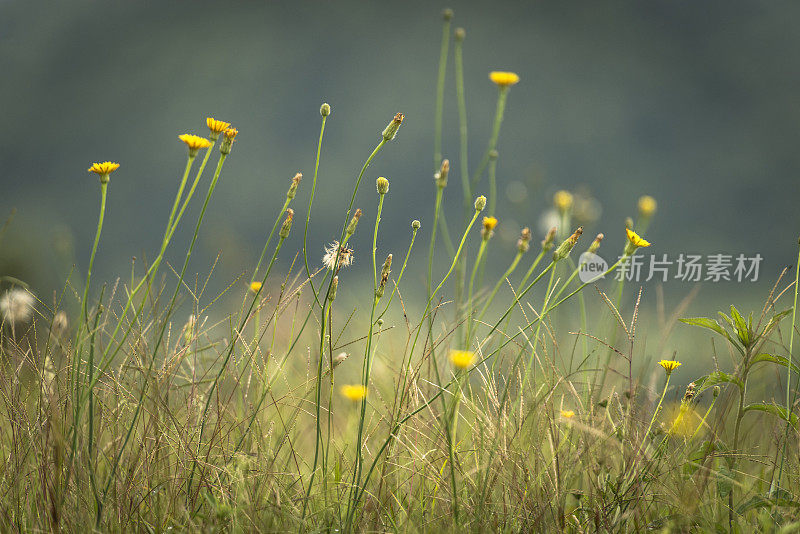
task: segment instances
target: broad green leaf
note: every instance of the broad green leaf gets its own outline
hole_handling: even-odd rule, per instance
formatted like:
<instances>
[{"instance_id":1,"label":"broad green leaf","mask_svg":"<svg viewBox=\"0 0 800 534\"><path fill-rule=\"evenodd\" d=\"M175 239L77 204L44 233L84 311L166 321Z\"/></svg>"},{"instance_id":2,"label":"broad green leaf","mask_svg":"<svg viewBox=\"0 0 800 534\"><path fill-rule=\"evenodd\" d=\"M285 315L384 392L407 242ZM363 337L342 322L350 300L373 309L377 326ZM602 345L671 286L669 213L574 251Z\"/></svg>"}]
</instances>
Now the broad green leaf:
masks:
<instances>
[{"instance_id":1,"label":"broad green leaf","mask_svg":"<svg viewBox=\"0 0 800 534\"><path fill-rule=\"evenodd\" d=\"M697 392L699 393L716 385L723 383L731 383L736 385L741 388L742 384L741 380L737 377L733 375L719 371L715 371L694 381L697 388Z\"/></svg>"},{"instance_id":2,"label":"broad green leaf","mask_svg":"<svg viewBox=\"0 0 800 534\"><path fill-rule=\"evenodd\" d=\"M728 332L718 323L714 320L709 318L703 317L698 317L694 318L684 318L680 319L680 321L690 325L698 326L710 329L727 338L730 339Z\"/></svg>"},{"instance_id":3,"label":"broad green leaf","mask_svg":"<svg viewBox=\"0 0 800 534\"><path fill-rule=\"evenodd\" d=\"M789 362L788 358L782 356L778 356L762 353L753 357L748 365L748 368L756 363L763 362L770 362L775 363L784 367L789 367ZM791 365L792 372L800 374L800 367L793 363Z\"/></svg>"},{"instance_id":4,"label":"broad green leaf","mask_svg":"<svg viewBox=\"0 0 800 534\"><path fill-rule=\"evenodd\" d=\"M772 414L784 420L787 420L786 408L774 404L764 403L754 403L744 407L742 412L753 411L760 411ZM791 423L793 427L797 428L798 416L792 412L790 415L791 418L789 422Z\"/></svg>"},{"instance_id":5,"label":"broad green leaf","mask_svg":"<svg viewBox=\"0 0 800 534\"><path fill-rule=\"evenodd\" d=\"M749 346L752 341L752 337L745 320L736 308L731 304L731 317L733 320L735 329L740 342L745 346Z\"/></svg>"}]
</instances>

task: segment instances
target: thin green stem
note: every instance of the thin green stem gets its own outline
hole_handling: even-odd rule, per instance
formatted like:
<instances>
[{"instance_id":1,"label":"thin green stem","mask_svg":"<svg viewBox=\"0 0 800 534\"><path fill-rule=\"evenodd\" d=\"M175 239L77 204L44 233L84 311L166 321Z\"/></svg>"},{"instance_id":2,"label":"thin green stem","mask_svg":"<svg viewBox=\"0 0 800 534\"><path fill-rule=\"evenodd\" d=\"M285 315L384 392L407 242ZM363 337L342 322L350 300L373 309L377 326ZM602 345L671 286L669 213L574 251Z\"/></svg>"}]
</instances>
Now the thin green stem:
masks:
<instances>
[{"instance_id":1,"label":"thin green stem","mask_svg":"<svg viewBox=\"0 0 800 534\"><path fill-rule=\"evenodd\" d=\"M442 29L442 38L441 43L437 85L435 116L434 158L434 169L437 170L442 160L442 144L443 112L444 94L446 75L446 68L450 38L450 27L451 23L449 17L444 17Z\"/></svg>"},{"instance_id":2,"label":"thin green stem","mask_svg":"<svg viewBox=\"0 0 800 534\"><path fill-rule=\"evenodd\" d=\"M495 116L492 133L487 149L482 159L473 176L471 183L472 188L476 187L484 171L485 171L490 159L490 155L496 148L500 130L503 119L506 103L508 91L508 86L500 86L498 93L498 97Z\"/></svg>"},{"instance_id":3,"label":"thin green stem","mask_svg":"<svg viewBox=\"0 0 800 534\"><path fill-rule=\"evenodd\" d=\"M309 266L308 260L307 239L309 225L317 181L321 152L321 148L326 124L327 116L323 114L322 118L316 154L315 165L311 191L309 201L303 238L303 255L306 274L309 280L309 283L315 298L315 302L320 305L317 292L313 285L311 272Z\"/></svg>"}]
</instances>

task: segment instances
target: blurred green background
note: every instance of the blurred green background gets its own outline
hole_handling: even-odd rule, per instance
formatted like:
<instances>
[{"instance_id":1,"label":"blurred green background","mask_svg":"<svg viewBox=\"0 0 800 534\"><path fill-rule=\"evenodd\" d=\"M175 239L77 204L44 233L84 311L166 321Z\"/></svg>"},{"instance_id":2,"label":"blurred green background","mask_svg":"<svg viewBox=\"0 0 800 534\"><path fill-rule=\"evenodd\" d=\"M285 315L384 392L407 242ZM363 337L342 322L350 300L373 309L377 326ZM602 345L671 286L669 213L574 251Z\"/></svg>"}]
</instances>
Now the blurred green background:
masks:
<instances>
[{"instance_id":1,"label":"blurred green background","mask_svg":"<svg viewBox=\"0 0 800 534\"><path fill-rule=\"evenodd\" d=\"M608 236L600 255L615 256L623 245L623 218L634 214L638 196L651 193L660 207L648 234L656 253L759 253L765 258L758 284L705 284L691 311L704 314L719 302L762 299L781 270L795 261L800 214L797 208L800 157L796 132L800 123L798 50L800 4L793 2L556 1L488 2L455 1L440 5L429 2L42 2L0 0L0 88L4 127L0 131L0 217L18 211L0 246L0 273L26 280L44 296L60 286L73 261L83 274L96 224L99 185L86 169L93 161L115 160L123 165L111 178L107 216L94 280L110 280L130 273L130 259L155 255L185 160L185 148L176 136L187 131L206 135L205 116L229 120L241 131L211 204L189 272L207 273L217 254L221 254L214 279L220 288L254 265L292 175L299 170L306 177L293 207L304 222L319 126L319 104L329 102L334 110L327 127L309 244L317 262L324 244L337 237L356 174L395 111L407 115L400 133L371 166L357 201L368 222L356 235L354 274L366 273L375 203L374 178L382 174L391 180L378 254L404 255L413 218L423 224L408 282L412 287L422 280L433 206L433 115L443 6L455 9L454 27L466 28L465 69L472 170L486 148L497 92L486 76L490 70L514 70L523 80L512 88L499 143L499 227L489 267L500 273L511 260L520 226L531 225L535 244L542 238L538 223L557 189L586 190L603 207L599 219L587 226L582 250L597 231ZM444 153L454 164L445 197L453 234L460 205L457 119L451 55L447 78ZM182 258L207 180L172 247L170 261ZM692 285L673 281L663 287L669 298L682 298ZM297 251L303 239L296 226L286 250Z\"/></svg>"}]
</instances>

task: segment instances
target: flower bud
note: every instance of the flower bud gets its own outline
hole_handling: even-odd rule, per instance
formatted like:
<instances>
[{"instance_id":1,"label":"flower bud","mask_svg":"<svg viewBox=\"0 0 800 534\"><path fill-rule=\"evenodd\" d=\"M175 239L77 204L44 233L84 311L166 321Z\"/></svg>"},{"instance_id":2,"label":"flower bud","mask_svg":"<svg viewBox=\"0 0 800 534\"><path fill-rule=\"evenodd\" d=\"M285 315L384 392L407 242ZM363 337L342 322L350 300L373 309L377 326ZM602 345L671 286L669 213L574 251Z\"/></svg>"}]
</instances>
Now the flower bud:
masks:
<instances>
[{"instance_id":1,"label":"flower bud","mask_svg":"<svg viewBox=\"0 0 800 534\"><path fill-rule=\"evenodd\" d=\"M454 32L454 36L455 40L462 43L465 38L466 33L464 28L458 27Z\"/></svg>"},{"instance_id":2,"label":"flower bud","mask_svg":"<svg viewBox=\"0 0 800 534\"><path fill-rule=\"evenodd\" d=\"M526 253L529 249L529 243L531 239L531 233L530 228L526 227L522 229L520 237L517 242L517 247L520 254Z\"/></svg>"},{"instance_id":3,"label":"flower bud","mask_svg":"<svg viewBox=\"0 0 800 534\"><path fill-rule=\"evenodd\" d=\"M548 232L545 238L541 243L542 248L543 252L547 252L552 249L557 231L557 227L552 227Z\"/></svg>"},{"instance_id":4,"label":"flower bud","mask_svg":"<svg viewBox=\"0 0 800 534\"><path fill-rule=\"evenodd\" d=\"M302 178L302 174L298 172L292 179L289 190L288 190L286 195L288 199L293 199L296 195L297 190L300 182Z\"/></svg>"},{"instance_id":5,"label":"flower bud","mask_svg":"<svg viewBox=\"0 0 800 534\"><path fill-rule=\"evenodd\" d=\"M356 229L359 220L362 215L362 211L359 207L356 211L353 217L347 227L346 232L347 236L353 235Z\"/></svg>"},{"instance_id":6,"label":"flower bud","mask_svg":"<svg viewBox=\"0 0 800 534\"><path fill-rule=\"evenodd\" d=\"M596 253L599 248L601 243L604 238L604 234L603 233L599 233L588 248L588 252L592 253L592 254Z\"/></svg>"},{"instance_id":7,"label":"flower bud","mask_svg":"<svg viewBox=\"0 0 800 534\"><path fill-rule=\"evenodd\" d=\"M389 188L389 180L384 177L379 177L376 181L377 190L380 195L384 195L388 192Z\"/></svg>"},{"instance_id":8,"label":"flower bud","mask_svg":"<svg viewBox=\"0 0 800 534\"><path fill-rule=\"evenodd\" d=\"M566 258L574 247L582 233L583 229L584 228L580 227L569 237L557 248L553 254L553 261L556 262Z\"/></svg>"},{"instance_id":9,"label":"flower bud","mask_svg":"<svg viewBox=\"0 0 800 534\"><path fill-rule=\"evenodd\" d=\"M348 358L348 354L346 352L342 352L333 358L333 366L334 368L341 364L343 362Z\"/></svg>"},{"instance_id":10,"label":"flower bud","mask_svg":"<svg viewBox=\"0 0 800 534\"><path fill-rule=\"evenodd\" d=\"M338 288L338 275L333 277L330 288L329 299L331 302L335 300L337 294Z\"/></svg>"},{"instance_id":11,"label":"flower bud","mask_svg":"<svg viewBox=\"0 0 800 534\"><path fill-rule=\"evenodd\" d=\"M292 222L294 211L290 208L286 210L286 218L280 230L279 235L280 239L286 239L288 236L292 226Z\"/></svg>"},{"instance_id":12,"label":"flower bud","mask_svg":"<svg viewBox=\"0 0 800 534\"><path fill-rule=\"evenodd\" d=\"M327 103L323 103L320 108L320 113L322 117L326 117L330 115L331 111L331 106Z\"/></svg>"},{"instance_id":13,"label":"flower bud","mask_svg":"<svg viewBox=\"0 0 800 534\"><path fill-rule=\"evenodd\" d=\"M388 280L391 270L392 258L392 254L389 254L386 259L383 265L381 272L381 278L377 289L375 294L377 298L381 298L384 293L386 284Z\"/></svg>"},{"instance_id":14,"label":"flower bud","mask_svg":"<svg viewBox=\"0 0 800 534\"><path fill-rule=\"evenodd\" d=\"M487 200L485 196L481 195L475 200L474 207L477 212L478 212L482 211L485 207L487 202Z\"/></svg>"},{"instance_id":15,"label":"flower bud","mask_svg":"<svg viewBox=\"0 0 800 534\"><path fill-rule=\"evenodd\" d=\"M721 390L720 386L714 386L713 390L712 391L713 398L715 398L716 399L719 395L721 391Z\"/></svg>"},{"instance_id":16,"label":"flower bud","mask_svg":"<svg viewBox=\"0 0 800 534\"><path fill-rule=\"evenodd\" d=\"M490 161L494 161L498 159L499 155L498 151L496 149L492 149L491 151L490 149L488 156Z\"/></svg>"},{"instance_id":17,"label":"flower bud","mask_svg":"<svg viewBox=\"0 0 800 534\"><path fill-rule=\"evenodd\" d=\"M645 195L640 197L638 201L638 206L639 214L642 219L648 219L652 217L655 213L657 209L657 203L653 196Z\"/></svg>"},{"instance_id":18,"label":"flower bud","mask_svg":"<svg viewBox=\"0 0 800 534\"><path fill-rule=\"evenodd\" d=\"M412 230L415 232L420 229L421 225L421 224L419 220L416 220L412 221Z\"/></svg>"},{"instance_id":19,"label":"flower bud","mask_svg":"<svg viewBox=\"0 0 800 534\"><path fill-rule=\"evenodd\" d=\"M563 190L559 190L554 195L554 205L559 212L559 213L564 214L570 210L574 202L574 197L570 192Z\"/></svg>"},{"instance_id":20,"label":"flower bud","mask_svg":"<svg viewBox=\"0 0 800 534\"><path fill-rule=\"evenodd\" d=\"M482 232L482 236L484 240L490 239L493 235L493 231L496 226L498 221L495 217L484 217L482 223L483 227Z\"/></svg>"},{"instance_id":21,"label":"flower bud","mask_svg":"<svg viewBox=\"0 0 800 534\"><path fill-rule=\"evenodd\" d=\"M382 135L385 141L390 141L394 139L404 119L404 115L401 113L397 113L392 120L387 126L382 133Z\"/></svg>"},{"instance_id":22,"label":"flower bud","mask_svg":"<svg viewBox=\"0 0 800 534\"><path fill-rule=\"evenodd\" d=\"M220 154L227 156L231 151L232 145L238 133L238 129L230 127L225 130L223 140L220 146Z\"/></svg>"},{"instance_id":23,"label":"flower bud","mask_svg":"<svg viewBox=\"0 0 800 534\"><path fill-rule=\"evenodd\" d=\"M434 179L437 187L441 189L447 186L450 163L448 159L444 159L441 164L440 170L434 174Z\"/></svg>"},{"instance_id":24,"label":"flower bud","mask_svg":"<svg viewBox=\"0 0 800 534\"><path fill-rule=\"evenodd\" d=\"M453 18L454 14L453 10L449 8L445 8L442 12L443 19L446 21L450 21Z\"/></svg>"},{"instance_id":25,"label":"flower bud","mask_svg":"<svg viewBox=\"0 0 800 534\"><path fill-rule=\"evenodd\" d=\"M692 382L688 384L683 398L683 403L687 403L691 401L695 395L696 386L694 382Z\"/></svg>"}]
</instances>

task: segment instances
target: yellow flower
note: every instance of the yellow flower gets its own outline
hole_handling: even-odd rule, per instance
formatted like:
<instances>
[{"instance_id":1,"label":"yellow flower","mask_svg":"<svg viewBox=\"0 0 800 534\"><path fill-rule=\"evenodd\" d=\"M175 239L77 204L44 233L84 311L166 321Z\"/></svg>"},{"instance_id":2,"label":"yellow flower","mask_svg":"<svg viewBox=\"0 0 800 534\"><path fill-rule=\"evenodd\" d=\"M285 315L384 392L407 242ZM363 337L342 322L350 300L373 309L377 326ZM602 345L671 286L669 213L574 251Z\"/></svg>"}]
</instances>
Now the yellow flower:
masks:
<instances>
[{"instance_id":1,"label":"yellow flower","mask_svg":"<svg viewBox=\"0 0 800 534\"><path fill-rule=\"evenodd\" d=\"M568 211L572 207L574 200L573 195L569 192L564 190L560 190L555 193L553 199L554 205L562 214Z\"/></svg>"},{"instance_id":2,"label":"yellow flower","mask_svg":"<svg viewBox=\"0 0 800 534\"><path fill-rule=\"evenodd\" d=\"M367 394L367 388L362 385L345 385L341 387L340 391L343 396L352 401L359 401L365 398Z\"/></svg>"},{"instance_id":3,"label":"yellow flower","mask_svg":"<svg viewBox=\"0 0 800 534\"><path fill-rule=\"evenodd\" d=\"M475 359L475 355L472 351L458 350L450 350L450 359L454 366L460 369L465 369L470 367L474 363Z\"/></svg>"},{"instance_id":4,"label":"yellow flower","mask_svg":"<svg viewBox=\"0 0 800 534\"><path fill-rule=\"evenodd\" d=\"M191 134L183 134L178 136L180 140L184 142L189 147L190 151L196 151L200 149L209 147L212 143L206 138Z\"/></svg>"},{"instance_id":5,"label":"yellow flower","mask_svg":"<svg viewBox=\"0 0 800 534\"><path fill-rule=\"evenodd\" d=\"M640 197L638 201L638 207L639 213L642 218L648 218L652 217L655 213L657 209L657 203L653 196L645 195Z\"/></svg>"},{"instance_id":6,"label":"yellow flower","mask_svg":"<svg viewBox=\"0 0 800 534\"><path fill-rule=\"evenodd\" d=\"M230 123L215 119L209 116L206 120L207 125L211 132L216 136L226 130L230 125Z\"/></svg>"},{"instance_id":7,"label":"yellow flower","mask_svg":"<svg viewBox=\"0 0 800 534\"><path fill-rule=\"evenodd\" d=\"M678 367L683 364L681 362L670 360L662 360L657 363L663 367L665 371L668 375Z\"/></svg>"},{"instance_id":8,"label":"yellow flower","mask_svg":"<svg viewBox=\"0 0 800 534\"><path fill-rule=\"evenodd\" d=\"M635 251L636 248L645 247L651 246L651 243L638 235L638 234L629 228L626 227L626 231L627 237L629 241L629 246L632 250L630 252Z\"/></svg>"},{"instance_id":9,"label":"yellow flower","mask_svg":"<svg viewBox=\"0 0 800 534\"><path fill-rule=\"evenodd\" d=\"M261 289L262 285L262 283L257 281L253 281L250 285L249 287L250 291L254 293L258 293Z\"/></svg>"},{"instance_id":10,"label":"yellow flower","mask_svg":"<svg viewBox=\"0 0 800 534\"><path fill-rule=\"evenodd\" d=\"M497 85L502 88L517 84L520 80L519 76L513 72L495 71L491 71L489 75L490 80Z\"/></svg>"},{"instance_id":11,"label":"yellow flower","mask_svg":"<svg viewBox=\"0 0 800 534\"><path fill-rule=\"evenodd\" d=\"M113 162L107 161L100 163L93 163L89 169L88 167L88 172L92 172L102 176L103 175L108 175L116 170L120 167L120 164Z\"/></svg>"},{"instance_id":12,"label":"yellow flower","mask_svg":"<svg viewBox=\"0 0 800 534\"><path fill-rule=\"evenodd\" d=\"M563 418L570 419L574 417L575 416L575 412L571 410L561 410L560 413Z\"/></svg>"},{"instance_id":13,"label":"yellow flower","mask_svg":"<svg viewBox=\"0 0 800 534\"><path fill-rule=\"evenodd\" d=\"M224 130L224 133L225 137L231 140L234 140L238 133L238 129L230 127Z\"/></svg>"},{"instance_id":14,"label":"yellow flower","mask_svg":"<svg viewBox=\"0 0 800 534\"><path fill-rule=\"evenodd\" d=\"M494 217L484 217L483 220L483 228L487 231L492 231L496 226L498 222L496 218Z\"/></svg>"}]
</instances>

